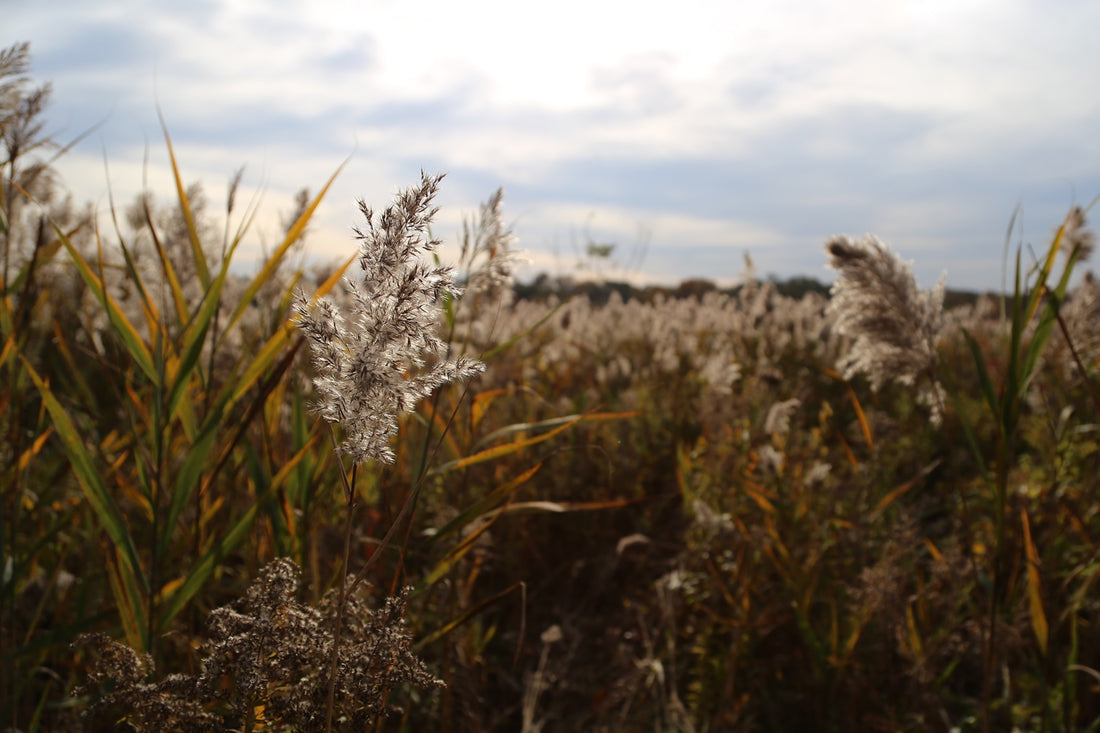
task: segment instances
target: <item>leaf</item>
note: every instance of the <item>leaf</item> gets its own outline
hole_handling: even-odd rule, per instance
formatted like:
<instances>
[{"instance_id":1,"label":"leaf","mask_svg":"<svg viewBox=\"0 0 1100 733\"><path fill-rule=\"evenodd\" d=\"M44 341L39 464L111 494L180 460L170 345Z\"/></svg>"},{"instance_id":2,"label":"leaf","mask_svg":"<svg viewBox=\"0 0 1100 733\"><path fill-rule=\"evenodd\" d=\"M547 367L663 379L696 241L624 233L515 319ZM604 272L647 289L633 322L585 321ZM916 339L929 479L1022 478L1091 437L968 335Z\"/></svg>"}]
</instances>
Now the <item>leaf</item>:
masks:
<instances>
[{"instance_id":1,"label":"leaf","mask_svg":"<svg viewBox=\"0 0 1100 733\"><path fill-rule=\"evenodd\" d=\"M774 506L769 500L766 495L766 491L762 487L751 482L746 482L743 488L744 493L763 511L770 514L774 514L776 510Z\"/></svg>"},{"instance_id":2,"label":"leaf","mask_svg":"<svg viewBox=\"0 0 1100 733\"><path fill-rule=\"evenodd\" d=\"M870 426L860 402L849 382L839 373L831 369L826 369L825 372L828 376L835 378L843 382L848 393L850 401L854 409L866 444L870 449L874 449L874 441Z\"/></svg>"},{"instance_id":3,"label":"leaf","mask_svg":"<svg viewBox=\"0 0 1100 733\"><path fill-rule=\"evenodd\" d=\"M151 211L149 197L142 196L142 206L146 223L163 272L172 295L178 323L182 325L188 320L188 308L181 284L175 269L156 230ZM119 226L116 222L116 231ZM112 202L112 215L113 213L113 200Z\"/></svg>"},{"instance_id":4,"label":"leaf","mask_svg":"<svg viewBox=\"0 0 1100 733\"><path fill-rule=\"evenodd\" d=\"M480 423L495 398L510 392L509 388L500 388L479 393L473 397L470 410L470 428L475 430Z\"/></svg>"},{"instance_id":5,"label":"leaf","mask_svg":"<svg viewBox=\"0 0 1100 733\"><path fill-rule=\"evenodd\" d=\"M184 330L183 335L182 354L173 371L169 375L169 387L165 413L170 417L174 416L194 371L198 364L210 325L217 313L220 302L222 289L228 275L231 257L227 256L223 261L222 266L217 277L205 291L201 307ZM185 420L185 424L190 423L189 434L194 435L193 421Z\"/></svg>"},{"instance_id":6,"label":"leaf","mask_svg":"<svg viewBox=\"0 0 1100 733\"><path fill-rule=\"evenodd\" d=\"M976 368L978 372L979 381L984 399L994 415L1000 416L1001 412L1001 405L987 367L985 356L976 340L967 330L963 328L963 334L971 353Z\"/></svg>"},{"instance_id":7,"label":"leaf","mask_svg":"<svg viewBox=\"0 0 1100 733\"><path fill-rule=\"evenodd\" d=\"M292 245L299 239L316 209L348 161L344 161L335 171L319 193L307 207L288 231L283 241L267 259L260 271L245 290L226 327L226 332L234 326L259 291L273 276ZM352 257L348 264L356 258Z\"/></svg>"},{"instance_id":8,"label":"leaf","mask_svg":"<svg viewBox=\"0 0 1100 733\"><path fill-rule=\"evenodd\" d=\"M259 496L252 505L231 527L208 546L198 561L193 565L183 581L160 609L159 628L166 628L180 612L186 604L202 587L213 572L231 551L247 537L255 517L261 505Z\"/></svg>"},{"instance_id":9,"label":"leaf","mask_svg":"<svg viewBox=\"0 0 1100 733\"><path fill-rule=\"evenodd\" d=\"M196 488L199 484L221 426L216 420L210 420L203 428L193 443L187 447L183 460L177 472L168 513L165 519L165 528L157 539L156 550L158 558L164 558L173 539L173 529L187 504L191 499Z\"/></svg>"},{"instance_id":10,"label":"leaf","mask_svg":"<svg viewBox=\"0 0 1100 733\"><path fill-rule=\"evenodd\" d=\"M1031 536L1029 520L1026 509L1021 509L1021 516L1027 561L1027 579L1029 603L1029 611L1032 627L1043 655L1047 654L1049 628L1043 608L1041 593L1041 580L1039 572L1039 557Z\"/></svg>"},{"instance_id":11,"label":"leaf","mask_svg":"<svg viewBox=\"0 0 1100 733\"><path fill-rule=\"evenodd\" d=\"M48 438L53 434L54 427L47 427L20 456L17 462L17 467L20 472L25 471L30 464L31 460L40 453Z\"/></svg>"},{"instance_id":12,"label":"leaf","mask_svg":"<svg viewBox=\"0 0 1100 733\"><path fill-rule=\"evenodd\" d=\"M413 650L416 651L440 639L465 622L479 613L485 608L497 602L518 589L524 592L525 588L524 582L520 581L491 597L466 610L453 620L434 632L427 635L414 644Z\"/></svg>"},{"instance_id":13,"label":"leaf","mask_svg":"<svg viewBox=\"0 0 1100 733\"><path fill-rule=\"evenodd\" d=\"M509 350L517 343L528 336L539 328L558 312L564 303L557 306L545 315L531 327L517 334L505 342L484 353L480 357L482 361L488 361L497 356Z\"/></svg>"},{"instance_id":14,"label":"leaf","mask_svg":"<svg viewBox=\"0 0 1100 733\"><path fill-rule=\"evenodd\" d=\"M295 331L293 319L288 319L268 340L261 348L255 359L251 362L243 374L238 379L235 385L228 385L232 390L232 397L228 405L233 405L250 389L290 340ZM328 293L335 285L348 267L357 257L352 256L335 272L318 289L312 297L314 300Z\"/></svg>"},{"instance_id":15,"label":"leaf","mask_svg":"<svg viewBox=\"0 0 1100 733\"><path fill-rule=\"evenodd\" d=\"M197 275L204 290L210 289L211 279L209 268L199 235L194 217L180 173L168 130L158 106L158 114L168 150L170 162L181 210L185 221Z\"/></svg>"},{"instance_id":16,"label":"leaf","mask_svg":"<svg viewBox=\"0 0 1100 733\"><path fill-rule=\"evenodd\" d=\"M110 324L120 337L125 347L136 364L147 377L156 383L158 376L151 355L145 343L118 306L114 299L106 290L99 278L92 270L81 254L55 225L55 231L68 251L82 278L107 313Z\"/></svg>"},{"instance_id":17,"label":"leaf","mask_svg":"<svg viewBox=\"0 0 1100 733\"><path fill-rule=\"evenodd\" d=\"M22 289L31 276L33 270L46 264L54 257L61 247L60 239L54 239L36 250L33 258L24 263L17 274L7 284L7 290L0 292L0 298L17 292ZM67 234L71 236L79 231L83 224L74 228ZM4 322L5 330L10 329L11 324Z\"/></svg>"},{"instance_id":18,"label":"leaf","mask_svg":"<svg viewBox=\"0 0 1100 733\"><path fill-rule=\"evenodd\" d=\"M132 575L123 569L124 562L118 557L117 553L107 553L107 574L116 603L117 610L129 645L136 650L149 651L151 637L147 622L148 618L142 594L132 581Z\"/></svg>"},{"instance_id":19,"label":"leaf","mask_svg":"<svg viewBox=\"0 0 1100 733\"><path fill-rule=\"evenodd\" d=\"M429 548L441 539L449 536L476 519L492 508L502 503L517 489L532 478L542 468L542 463L538 463L518 476L495 488L479 500L444 525L428 539L426 544Z\"/></svg>"},{"instance_id":20,"label":"leaf","mask_svg":"<svg viewBox=\"0 0 1100 733\"><path fill-rule=\"evenodd\" d=\"M100 522L122 557L121 567L125 568L126 574L139 581L142 589L148 592L148 583L141 568L134 543L125 522L73 423L50 389L22 354L20 355L27 372L37 388L50 415L67 456L84 494Z\"/></svg>"},{"instance_id":21,"label":"leaf","mask_svg":"<svg viewBox=\"0 0 1100 733\"><path fill-rule=\"evenodd\" d=\"M540 435L530 438L523 438L507 443L495 446L466 457L447 462L433 469L429 475L437 475L484 462L520 451L528 447L545 441L581 422L581 417L575 416L556 428Z\"/></svg>"},{"instance_id":22,"label":"leaf","mask_svg":"<svg viewBox=\"0 0 1100 733\"><path fill-rule=\"evenodd\" d=\"M920 470L917 475L892 490L878 502L868 517L872 520L877 519L891 504L911 489L922 479L934 470L942 461L942 459L936 459Z\"/></svg>"}]
</instances>

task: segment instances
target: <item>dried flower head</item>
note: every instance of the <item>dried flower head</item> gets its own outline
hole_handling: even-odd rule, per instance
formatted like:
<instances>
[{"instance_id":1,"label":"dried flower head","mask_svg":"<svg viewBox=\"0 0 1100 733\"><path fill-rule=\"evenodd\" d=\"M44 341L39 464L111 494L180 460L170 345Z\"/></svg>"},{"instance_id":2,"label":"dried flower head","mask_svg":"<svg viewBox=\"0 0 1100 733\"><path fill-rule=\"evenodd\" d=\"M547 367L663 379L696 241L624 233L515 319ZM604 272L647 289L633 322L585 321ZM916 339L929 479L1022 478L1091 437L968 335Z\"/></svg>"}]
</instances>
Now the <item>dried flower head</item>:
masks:
<instances>
[{"instance_id":1,"label":"dried flower head","mask_svg":"<svg viewBox=\"0 0 1100 733\"><path fill-rule=\"evenodd\" d=\"M484 370L484 365L471 359L443 360L447 345L436 335L442 296L459 296L452 268L424 263L420 256L432 253L439 242L429 237L428 226L436 211L431 205L442 176L423 176L420 186L403 191L376 221L372 210L360 201L360 208L366 219L366 227L355 231L361 243L359 263L363 273L362 280L349 277L344 280L352 301L351 312L346 320L335 303L323 298L313 305L301 292L296 293L293 308L310 343L317 374L313 382L320 396L315 410L326 421L342 425L346 434L339 450L357 463L372 459L391 463L395 458L388 439L397 432L397 420L442 384L470 377Z\"/></svg>"},{"instance_id":2,"label":"dried flower head","mask_svg":"<svg viewBox=\"0 0 1100 733\"><path fill-rule=\"evenodd\" d=\"M785 401L773 403L769 409L764 424L764 433L786 436L790 430L790 418L801 405L801 400L794 398Z\"/></svg>"},{"instance_id":3,"label":"dried flower head","mask_svg":"<svg viewBox=\"0 0 1100 733\"><path fill-rule=\"evenodd\" d=\"M1092 272L1086 272L1084 278L1070 294L1061 310L1069 340L1076 350L1086 372L1093 370L1100 359L1100 331L1096 328L1100 320L1100 284ZM1075 379L1087 378L1087 373L1080 373L1078 360L1069 355L1063 354L1062 358L1052 360L1054 364L1061 366L1067 374Z\"/></svg>"},{"instance_id":4,"label":"dried flower head","mask_svg":"<svg viewBox=\"0 0 1100 733\"><path fill-rule=\"evenodd\" d=\"M124 722L137 731L171 730L182 731L206 731L220 728L223 721L205 709L197 694L195 679L182 675L171 675L160 681L147 681L153 672L153 662L149 654L141 654L101 632L79 636L73 646L91 651L86 684L76 688L75 694L92 694L96 699L82 714L89 729L99 729L103 726Z\"/></svg>"},{"instance_id":5,"label":"dried flower head","mask_svg":"<svg viewBox=\"0 0 1100 733\"><path fill-rule=\"evenodd\" d=\"M1091 255L1096 245L1096 234L1088 228L1083 209L1079 206L1075 206L1068 215L1064 225L1061 249L1069 256L1076 252L1078 262L1085 262Z\"/></svg>"},{"instance_id":6,"label":"dried flower head","mask_svg":"<svg viewBox=\"0 0 1100 733\"><path fill-rule=\"evenodd\" d=\"M512 293L515 266L520 260L513 246L516 238L513 232L504 225L501 210L504 189L497 189L481 207L476 223L464 222L460 253L460 260L470 268L467 283L468 291L485 294L490 300L503 300L506 304Z\"/></svg>"},{"instance_id":7,"label":"dried flower head","mask_svg":"<svg viewBox=\"0 0 1100 733\"><path fill-rule=\"evenodd\" d=\"M830 266L838 272L828 310L839 332L855 339L850 353L838 364L846 379L860 372L869 378L872 388L878 390L885 382L893 380L906 384L916 384L920 379L922 390L918 398L931 409L934 422L942 417L942 389L937 380L937 343L944 326L943 298L944 282L942 277L935 290L923 291L918 289L909 264L905 263L880 240L871 235L857 242L839 235L825 244Z\"/></svg>"},{"instance_id":8,"label":"dried flower head","mask_svg":"<svg viewBox=\"0 0 1100 733\"><path fill-rule=\"evenodd\" d=\"M269 562L241 600L211 612L210 637L203 646L201 671L196 675L170 675L159 681L149 681L154 672L152 660L103 634L85 635L76 644L92 651L88 681L77 693L99 695L86 713L90 729L99 730L123 721L136 731L174 731L253 730L259 710L266 730L322 730L327 706L327 677L333 644L333 620L337 614L335 593L326 594L318 610L296 601L301 571L286 558ZM410 650L411 639L404 623L407 588L375 610L368 607L362 593L349 595L342 618L343 633L336 660L337 730L363 730L391 709L391 694L405 683L427 688L441 685Z\"/></svg>"},{"instance_id":9,"label":"dried flower head","mask_svg":"<svg viewBox=\"0 0 1100 733\"><path fill-rule=\"evenodd\" d=\"M336 614L334 593L326 596L318 610L296 601L300 572L295 564L284 557L268 564L238 605L216 609L210 619L211 639L205 647L200 686L209 699L223 697L241 718L258 705L264 705L266 721L294 725L295 729L314 730L324 723L327 694L326 676L333 642L332 617ZM361 730L378 715L387 713L387 700L392 690L405 683L428 687L440 685L410 650L410 639L404 623L406 590L398 596L387 600L382 609L370 610L359 594L349 597L343 618L344 630L336 670L338 714L346 724L339 727Z\"/></svg>"}]
</instances>

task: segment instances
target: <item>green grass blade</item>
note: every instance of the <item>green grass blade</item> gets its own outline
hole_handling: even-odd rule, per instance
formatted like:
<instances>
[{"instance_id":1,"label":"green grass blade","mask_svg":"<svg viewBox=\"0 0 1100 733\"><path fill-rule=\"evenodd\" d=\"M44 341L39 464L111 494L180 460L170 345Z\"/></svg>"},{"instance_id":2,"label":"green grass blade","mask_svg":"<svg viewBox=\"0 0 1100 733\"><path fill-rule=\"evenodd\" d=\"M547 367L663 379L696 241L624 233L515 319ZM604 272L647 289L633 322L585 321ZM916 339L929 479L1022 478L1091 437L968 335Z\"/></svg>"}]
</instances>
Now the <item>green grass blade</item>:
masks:
<instances>
[{"instance_id":1,"label":"green grass blade","mask_svg":"<svg viewBox=\"0 0 1100 733\"><path fill-rule=\"evenodd\" d=\"M290 367L303 341L299 338L275 366L258 388L243 417L238 421L236 430L232 436L221 443L221 450L213 467L207 473L200 490L205 493L229 458L247 428L260 413L268 396ZM237 404L236 394L228 387L219 396L208 420L207 425L215 425L221 422L220 415L225 413L231 405Z\"/></svg>"},{"instance_id":2,"label":"green grass blade","mask_svg":"<svg viewBox=\"0 0 1100 733\"><path fill-rule=\"evenodd\" d=\"M485 362L507 351L520 341L536 331L559 311L563 304L560 304L551 310L532 326L483 354L480 358Z\"/></svg>"},{"instance_id":3,"label":"green grass blade","mask_svg":"<svg viewBox=\"0 0 1100 733\"><path fill-rule=\"evenodd\" d=\"M190 569L183 581L168 596L160 608L159 621L159 628L167 628L173 619L180 613L187 603L203 586L215 570L223 561L248 535L261 503L258 499L226 532L222 534L206 549L201 557Z\"/></svg>"},{"instance_id":4,"label":"green grass blade","mask_svg":"<svg viewBox=\"0 0 1100 733\"><path fill-rule=\"evenodd\" d=\"M122 312L113 298L106 290L98 276L94 273L83 257L61 230L54 225L55 230L64 246L68 251L81 277L108 314L110 323L136 364L147 377L156 382L158 377L151 355L145 343L131 323Z\"/></svg>"},{"instance_id":5,"label":"green grass blade","mask_svg":"<svg viewBox=\"0 0 1100 733\"><path fill-rule=\"evenodd\" d=\"M200 483L203 473L215 444L219 426L217 422L210 422L205 425L195 441L189 447L176 476L164 530L157 539L157 557L164 557L173 538L173 531L178 520Z\"/></svg>"},{"instance_id":6,"label":"green grass blade","mask_svg":"<svg viewBox=\"0 0 1100 733\"><path fill-rule=\"evenodd\" d=\"M426 540L426 546L431 547L439 541L453 534L481 515L503 502L522 485L531 479L542 468L542 463L538 463L518 476L495 488L457 516L446 523Z\"/></svg>"},{"instance_id":7,"label":"green grass blade","mask_svg":"<svg viewBox=\"0 0 1100 733\"><path fill-rule=\"evenodd\" d=\"M1000 401L987 368L985 357L976 341L969 332L963 329L963 335L970 350L976 368L978 372L979 382L984 399L994 415L1001 415Z\"/></svg>"},{"instance_id":8,"label":"green grass blade","mask_svg":"<svg viewBox=\"0 0 1100 733\"><path fill-rule=\"evenodd\" d=\"M218 310L223 286L228 275L230 259L228 255L223 261L219 274L204 294L201 306L185 329L183 335L183 352L179 362L170 378L166 410L167 415L174 416L180 400L191 381L192 374L197 366L209 328Z\"/></svg>"},{"instance_id":9,"label":"green grass blade","mask_svg":"<svg viewBox=\"0 0 1100 733\"><path fill-rule=\"evenodd\" d=\"M142 589L148 591L148 583L141 568L134 543L123 518L85 446L81 437L72 421L51 390L26 359L21 356L25 368L37 388L50 415L68 458L84 494L100 522L125 562L122 566L139 581Z\"/></svg>"}]
</instances>

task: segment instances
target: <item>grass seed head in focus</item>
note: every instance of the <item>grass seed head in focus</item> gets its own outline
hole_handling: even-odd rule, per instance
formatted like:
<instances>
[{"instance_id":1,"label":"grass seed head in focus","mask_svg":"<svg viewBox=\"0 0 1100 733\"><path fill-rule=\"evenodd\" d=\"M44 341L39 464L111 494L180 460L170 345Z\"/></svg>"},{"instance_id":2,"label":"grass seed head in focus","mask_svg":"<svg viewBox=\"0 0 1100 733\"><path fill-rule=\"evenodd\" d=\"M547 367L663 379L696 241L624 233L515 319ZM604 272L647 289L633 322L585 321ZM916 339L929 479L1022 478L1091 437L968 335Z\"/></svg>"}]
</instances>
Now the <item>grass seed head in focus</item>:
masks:
<instances>
[{"instance_id":1,"label":"grass seed head in focus","mask_svg":"<svg viewBox=\"0 0 1100 733\"><path fill-rule=\"evenodd\" d=\"M310 342L316 374L314 383L320 397L315 410L327 422L341 424L346 434L339 450L357 463L372 459L391 464L395 457L388 440L396 433L398 419L441 385L474 376L485 369L481 362L465 358L445 360L446 344L436 333L442 297L460 295L451 267L426 264L420 256L431 254L440 242L431 238L427 228L437 210L431 205L442 176L423 176L419 186L406 190L376 219L372 210L361 202L360 208L367 221L364 228L355 230L361 243L359 262L364 274L361 280L349 277L344 280L353 305L346 318L332 301L323 298L313 305L300 291L293 302L299 325Z\"/></svg>"}]
</instances>

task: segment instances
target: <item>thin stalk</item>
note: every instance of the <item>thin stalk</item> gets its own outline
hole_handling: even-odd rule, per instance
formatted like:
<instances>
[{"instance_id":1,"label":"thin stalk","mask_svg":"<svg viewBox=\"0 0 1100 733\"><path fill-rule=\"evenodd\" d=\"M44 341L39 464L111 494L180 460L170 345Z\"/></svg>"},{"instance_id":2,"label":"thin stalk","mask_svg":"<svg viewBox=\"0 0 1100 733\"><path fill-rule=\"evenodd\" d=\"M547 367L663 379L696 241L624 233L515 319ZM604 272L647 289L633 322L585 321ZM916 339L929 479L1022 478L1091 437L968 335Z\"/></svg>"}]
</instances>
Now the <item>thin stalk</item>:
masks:
<instances>
[{"instance_id":1,"label":"thin stalk","mask_svg":"<svg viewBox=\"0 0 1100 733\"><path fill-rule=\"evenodd\" d=\"M326 707L326 733L331 733L333 719L338 656L344 616L347 590L346 583L349 561L354 512L357 504L354 488L354 476L350 479L339 455L336 456L345 493L347 509L345 522L344 545L341 568L339 575L338 596L329 666L328 685ZM331 438L334 448L338 446L334 428L328 423Z\"/></svg>"},{"instance_id":2,"label":"thin stalk","mask_svg":"<svg viewBox=\"0 0 1100 733\"><path fill-rule=\"evenodd\" d=\"M1082 376L1087 376L1088 372L1074 343L1070 335L1066 324L1059 308L1054 308L1054 314L1060 329L1070 350L1073 359ZM1100 394L1093 387L1092 383L1087 380L1084 380L1097 411L1100 416Z\"/></svg>"},{"instance_id":3,"label":"thin stalk","mask_svg":"<svg viewBox=\"0 0 1100 733\"><path fill-rule=\"evenodd\" d=\"M1004 546L1004 523L1007 493L1008 462L1011 452L1008 448L1006 438L1002 433L998 438L998 451L996 480L995 536L992 551L991 586L987 614L987 629L983 663L982 727L983 733L991 733L993 688L997 667L996 650L997 626L997 614L1003 582L1002 571L1002 557Z\"/></svg>"}]
</instances>

